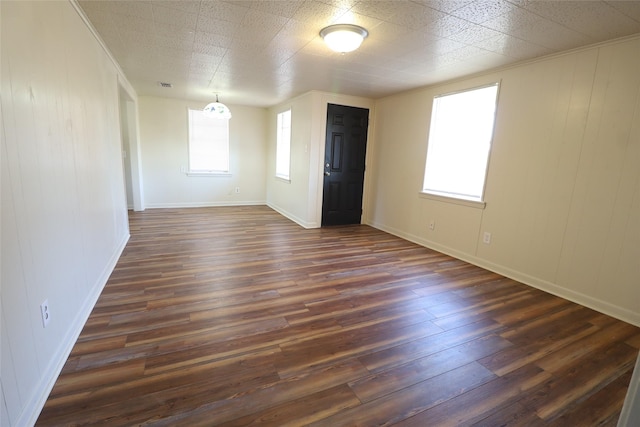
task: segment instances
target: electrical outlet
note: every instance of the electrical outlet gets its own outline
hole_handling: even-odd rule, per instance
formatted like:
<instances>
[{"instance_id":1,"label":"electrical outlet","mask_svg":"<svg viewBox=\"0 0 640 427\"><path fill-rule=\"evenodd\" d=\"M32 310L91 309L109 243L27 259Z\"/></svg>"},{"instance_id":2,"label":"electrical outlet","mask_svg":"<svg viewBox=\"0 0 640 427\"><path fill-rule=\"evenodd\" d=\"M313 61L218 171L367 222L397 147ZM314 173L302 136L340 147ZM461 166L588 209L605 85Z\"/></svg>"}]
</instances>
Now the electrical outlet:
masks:
<instances>
[{"instance_id":1,"label":"electrical outlet","mask_svg":"<svg viewBox=\"0 0 640 427\"><path fill-rule=\"evenodd\" d=\"M491 242L491 233L489 232L484 232L483 237L483 243L488 244L492 243Z\"/></svg>"},{"instance_id":2,"label":"electrical outlet","mask_svg":"<svg viewBox=\"0 0 640 427\"><path fill-rule=\"evenodd\" d=\"M46 327L50 321L51 317L50 312L48 300L45 300L40 306L41 311L41 315L43 326L44 327Z\"/></svg>"},{"instance_id":3,"label":"electrical outlet","mask_svg":"<svg viewBox=\"0 0 640 427\"><path fill-rule=\"evenodd\" d=\"M240 187L235 187L235 193L240 193Z\"/></svg>"},{"instance_id":4,"label":"electrical outlet","mask_svg":"<svg viewBox=\"0 0 640 427\"><path fill-rule=\"evenodd\" d=\"M435 220L431 219L429 223L429 230L434 231L435 227Z\"/></svg>"}]
</instances>

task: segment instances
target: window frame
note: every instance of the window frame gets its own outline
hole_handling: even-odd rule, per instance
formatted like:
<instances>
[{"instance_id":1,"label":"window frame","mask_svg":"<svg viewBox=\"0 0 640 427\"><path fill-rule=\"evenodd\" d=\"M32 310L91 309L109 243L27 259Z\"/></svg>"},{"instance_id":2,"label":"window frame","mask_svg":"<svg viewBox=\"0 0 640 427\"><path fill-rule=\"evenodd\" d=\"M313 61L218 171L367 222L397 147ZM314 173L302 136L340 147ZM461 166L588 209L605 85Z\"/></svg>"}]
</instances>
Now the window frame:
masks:
<instances>
[{"instance_id":1,"label":"window frame","mask_svg":"<svg viewBox=\"0 0 640 427\"><path fill-rule=\"evenodd\" d=\"M425 159L425 165L423 179L420 194L423 198L483 209L486 204L484 199L491 155L495 131L501 80L455 91L439 94L433 97L432 104L431 118L429 124L429 130L427 140L427 153ZM486 159L484 166L482 189L479 197L432 189L427 189L427 177L429 161L429 151L431 147L434 128L434 121L437 113L436 104L437 100L441 98L459 94L466 93L491 87L495 87L494 107L492 116L493 122L491 126L490 133L487 143L488 143Z\"/></svg>"},{"instance_id":2,"label":"window frame","mask_svg":"<svg viewBox=\"0 0 640 427\"><path fill-rule=\"evenodd\" d=\"M290 107L281 111L276 114L276 146L275 169L275 177L290 183L291 171L291 152L292 130L292 108ZM286 142L288 154L287 165L287 172L286 174L279 170L279 161L282 157L279 155L281 147L283 146L282 142ZM281 126L281 117L288 113L288 141L282 141L281 139L283 126Z\"/></svg>"},{"instance_id":3,"label":"window frame","mask_svg":"<svg viewBox=\"0 0 640 427\"><path fill-rule=\"evenodd\" d=\"M192 115L202 114L202 110L188 107L187 110L187 131L188 135L187 140L187 159L188 165L186 174L189 176L231 176L230 167L231 154L230 145L230 132L229 119L209 118L203 116L205 120L210 120L214 123L225 123L225 133L223 142L226 146L226 155L225 168L219 170L217 169L194 169L192 166L192 153L196 148L192 137L194 132L194 124L192 121Z\"/></svg>"}]
</instances>

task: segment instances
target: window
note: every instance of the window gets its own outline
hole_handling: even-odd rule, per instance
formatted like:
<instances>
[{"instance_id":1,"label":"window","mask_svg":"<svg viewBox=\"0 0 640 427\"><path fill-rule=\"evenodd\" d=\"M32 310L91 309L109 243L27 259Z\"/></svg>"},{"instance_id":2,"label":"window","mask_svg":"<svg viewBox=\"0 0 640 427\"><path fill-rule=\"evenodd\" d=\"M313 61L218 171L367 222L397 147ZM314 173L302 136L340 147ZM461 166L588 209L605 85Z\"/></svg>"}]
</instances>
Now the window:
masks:
<instances>
[{"instance_id":1,"label":"window","mask_svg":"<svg viewBox=\"0 0 640 427\"><path fill-rule=\"evenodd\" d=\"M481 202L483 197L486 172L494 125L498 83L489 86L434 97L428 144L423 192L461 199Z\"/></svg>"},{"instance_id":2,"label":"window","mask_svg":"<svg viewBox=\"0 0 640 427\"><path fill-rule=\"evenodd\" d=\"M284 179L289 180L290 176L290 155L291 133L291 109L277 114L277 134L276 157L276 176Z\"/></svg>"},{"instance_id":3,"label":"window","mask_svg":"<svg viewBox=\"0 0 640 427\"><path fill-rule=\"evenodd\" d=\"M189 123L189 172L199 174L216 174L229 172L229 119L223 119L206 117L201 110L196 110L188 109Z\"/></svg>"}]
</instances>

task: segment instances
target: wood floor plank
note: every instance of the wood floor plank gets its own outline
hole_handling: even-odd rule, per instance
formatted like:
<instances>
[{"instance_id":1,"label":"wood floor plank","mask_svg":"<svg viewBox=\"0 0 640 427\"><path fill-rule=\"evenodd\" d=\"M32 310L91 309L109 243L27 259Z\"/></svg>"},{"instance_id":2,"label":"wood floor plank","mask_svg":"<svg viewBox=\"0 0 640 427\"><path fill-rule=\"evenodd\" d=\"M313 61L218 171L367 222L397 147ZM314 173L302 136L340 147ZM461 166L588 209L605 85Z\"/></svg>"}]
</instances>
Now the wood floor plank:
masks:
<instances>
[{"instance_id":1,"label":"wood floor plank","mask_svg":"<svg viewBox=\"0 0 640 427\"><path fill-rule=\"evenodd\" d=\"M523 398L522 402L527 406L536 410L537 415L542 418L550 421L566 411L567 407L587 398L622 375L634 365L637 355L637 351L623 343L617 343L603 351L593 354L588 358L584 358L570 369L565 368L562 373L557 373L545 388L534 394Z\"/></svg>"},{"instance_id":2,"label":"wood floor plank","mask_svg":"<svg viewBox=\"0 0 640 427\"><path fill-rule=\"evenodd\" d=\"M159 209L129 213L131 237L79 337L37 421L38 426L82 425L227 426L342 426L400 425L405 426L494 425L614 425L618 418L640 343L640 328L362 224L305 230L265 206L211 208Z\"/></svg>"},{"instance_id":3,"label":"wood floor plank","mask_svg":"<svg viewBox=\"0 0 640 427\"><path fill-rule=\"evenodd\" d=\"M253 426L270 427L297 427L310 424L324 419L342 411L362 404L348 386L344 384L329 389L269 408L269 409L238 418L229 422L219 424L225 427Z\"/></svg>"},{"instance_id":4,"label":"wood floor plank","mask_svg":"<svg viewBox=\"0 0 640 427\"><path fill-rule=\"evenodd\" d=\"M104 387L111 384L142 377L144 370L144 360L138 359L100 367L92 370L90 376L84 371L68 373L59 378L54 387L55 394L67 394L79 390L98 387Z\"/></svg>"},{"instance_id":5,"label":"wood floor plank","mask_svg":"<svg viewBox=\"0 0 640 427\"><path fill-rule=\"evenodd\" d=\"M310 425L351 426L377 426L392 425L445 401L452 399L480 385L489 381L495 377L492 373L477 363L473 362L429 379L353 408L341 412L322 421Z\"/></svg>"},{"instance_id":6,"label":"wood floor plank","mask_svg":"<svg viewBox=\"0 0 640 427\"><path fill-rule=\"evenodd\" d=\"M464 343L496 332L502 329L502 325L490 320L485 320L464 327L444 332L437 333L386 349L364 355L359 358L366 368L372 372L376 372L405 363L406 361L436 353Z\"/></svg>"},{"instance_id":7,"label":"wood floor plank","mask_svg":"<svg viewBox=\"0 0 640 427\"><path fill-rule=\"evenodd\" d=\"M404 317L381 323L366 326L358 325L347 328L322 336L316 336L313 341L296 342L289 344L280 344L283 350L281 359L278 364L278 371L280 375L286 377L296 375L306 370L313 370L346 358L356 357L366 353L392 347L401 343L437 333L440 329L427 320L419 323L419 318L408 318Z\"/></svg>"},{"instance_id":8,"label":"wood floor plank","mask_svg":"<svg viewBox=\"0 0 640 427\"><path fill-rule=\"evenodd\" d=\"M84 399L84 395L89 392L92 398L84 403L83 408L96 408L102 405L122 404L124 398L129 399L133 396L146 396L150 393L184 387L202 380L208 381L213 380L228 394L230 386L248 381L252 378L262 378L266 375L275 374L274 359L281 350L277 347L270 347L241 356L190 366L182 369L167 371L154 375L147 375L96 387L88 386L83 389L78 389L65 393L59 390L48 401L52 407L57 407L67 410L74 410L68 405L76 405ZM83 373L86 378L93 378L93 369Z\"/></svg>"},{"instance_id":9,"label":"wood floor plank","mask_svg":"<svg viewBox=\"0 0 640 427\"><path fill-rule=\"evenodd\" d=\"M526 344L514 346L480 361L485 366L494 372L499 375L503 375L514 370L547 356L571 343L584 339L594 334L599 328L586 324L573 324L565 327L563 330L558 330L543 339L529 342Z\"/></svg>"},{"instance_id":10,"label":"wood floor plank","mask_svg":"<svg viewBox=\"0 0 640 427\"><path fill-rule=\"evenodd\" d=\"M416 384L465 365L473 361L472 357L454 349L450 349L425 357L397 367L362 378L349 384L351 388L362 402L365 403L405 388Z\"/></svg>"},{"instance_id":11,"label":"wood floor plank","mask_svg":"<svg viewBox=\"0 0 640 427\"><path fill-rule=\"evenodd\" d=\"M498 410L488 417L476 423L471 424L472 427L484 427L507 426L515 426L538 427L547 425L547 423L532 413L525 407L518 402L503 409ZM563 426L580 426L580 424L566 424Z\"/></svg>"},{"instance_id":12,"label":"wood floor plank","mask_svg":"<svg viewBox=\"0 0 640 427\"><path fill-rule=\"evenodd\" d=\"M454 426L485 425L489 426L500 425L510 425L504 418L509 418L512 423L524 415L526 420L542 423L541 419L534 412L518 403L523 393L527 393L549 380L552 375L533 365L528 365L502 377L498 377L475 388L455 399L448 400L397 424L403 427L416 426ZM496 421L496 417L505 423L492 423L489 419ZM509 407L517 404L517 408L509 408Z\"/></svg>"},{"instance_id":13,"label":"wood floor plank","mask_svg":"<svg viewBox=\"0 0 640 427\"><path fill-rule=\"evenodd\" d=\"M608 347L635 335L637 332L637 328L627 324L616 322L616 323L595 332L588 341L583 341L573 342L562 348L536 361L536 365L539 366L547 371L556 373L565 369L567 365L576 364L580 364L582 360L588 360L590 355L605 351Z\"/></svg>"},{"instance_id":14,"label":"wood floor plank","mask_svg":"<svg viewBox=\"0 0 640 427\"><path fill-rule=\"evenodd\" d=\"M256 412L281 405L286 402L297 400L324 390L332 388L366 374L366 370L355 360L350 360L345 362L303 375L275 381L270 384L262 385L258 387L248 387L241 393L227 393L227 397L223 399L211 399L206 403L198 402L196 397L190 406L176 411L172 414L164 418L164 425L220 425Z\"/></svg>"},{"instance_id":15,"label":"wood floor plank","mask_svg":"<svg viewBox=\"0 0 640 427\"><path fill-rule=\"evenodd\" d=\"M295 337L301 340L305 338L310 340L317 335L340 329L334 320L329 319L312 325L306 325L300 328L280 328L268 331L264 329L261 334L251 334L246 336L228 335L223 332L212 341L207 333L172 339L163 344L155 355L147 357L145 368L146 374L155 374L171 369L177 369L232 357L237 357L267 348L277 346L283 341L288 342Z\"/></svg>"},{"instance_id":16,"label":"wood floor plank","mask_svg":"<svg viewBox=\"0 0 640 427\"><path fill-rule=\"evenodd\" d=\"M629 382L633 371L630 369L624 374L611 383L592 395L580 405L570 408L550 424L555 427L574 426L604 426L609 425L613 426L617 425L618 414L622 408L622 403L625 397L626 386Z\"/></svg>"}]
</instances>

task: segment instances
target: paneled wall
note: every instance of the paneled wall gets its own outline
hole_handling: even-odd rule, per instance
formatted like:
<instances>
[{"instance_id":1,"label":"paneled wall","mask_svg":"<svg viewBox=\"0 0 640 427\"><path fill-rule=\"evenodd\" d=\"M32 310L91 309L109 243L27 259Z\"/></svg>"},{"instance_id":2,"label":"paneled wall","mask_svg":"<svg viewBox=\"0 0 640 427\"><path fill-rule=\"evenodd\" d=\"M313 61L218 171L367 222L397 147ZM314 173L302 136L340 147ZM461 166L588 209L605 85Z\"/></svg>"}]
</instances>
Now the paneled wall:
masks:
<instances>
[{"instance_id":1,"label":"paneled wall","mask_svg":"<svg viewBox=\"0 0 640 427\"><path fill-rule=\"evenodd\" d=\"M368 208L372 225L493 270L638 325L640 318L640 36L559 55L488 74L385 98L377 102L372 194ZM484 209L430 199L420 194L424 171L432 100L435 95L472 87L500 80L500 89L494 137L487 177ZM482 243L483 232L491 232L491 244ZM428 228L430 220L435 220L434 231Z\"/></svg>"},{"instance_id":2,"label":"paneled wall","mask_svg":"<svg viewBox=\"0 0 640 427\"><path fill-rule=\"evenodd\" d=\"M121 152L118 98L118 70L94 37L70 2L26 2L1 2L1 105L2 109L1 196L1 368L0 425L5 426L27 426L33 424L65 360L128 238L128 227ZM45 329L41 320L40 305L45 299L49 302L50 322Z\"/></svg>"},{"instance_id":3,"label":"paneled wall","mask_svg":"<svg viewBox=\"0 0 640 427\"><path fill-rule=\"evenodd\" d=\"M139 109L142 167L145 199L145 207L150 208L265 204L266 134L266 120L267 110L263 108L228 105L233 115L229 122L230 156L230 176L187 176L188 164L188 109L202 109L206 103L176 99L143 96L139 97ZM237 186L239 193L234 192Z\"/></svg>"}]
</instances>

